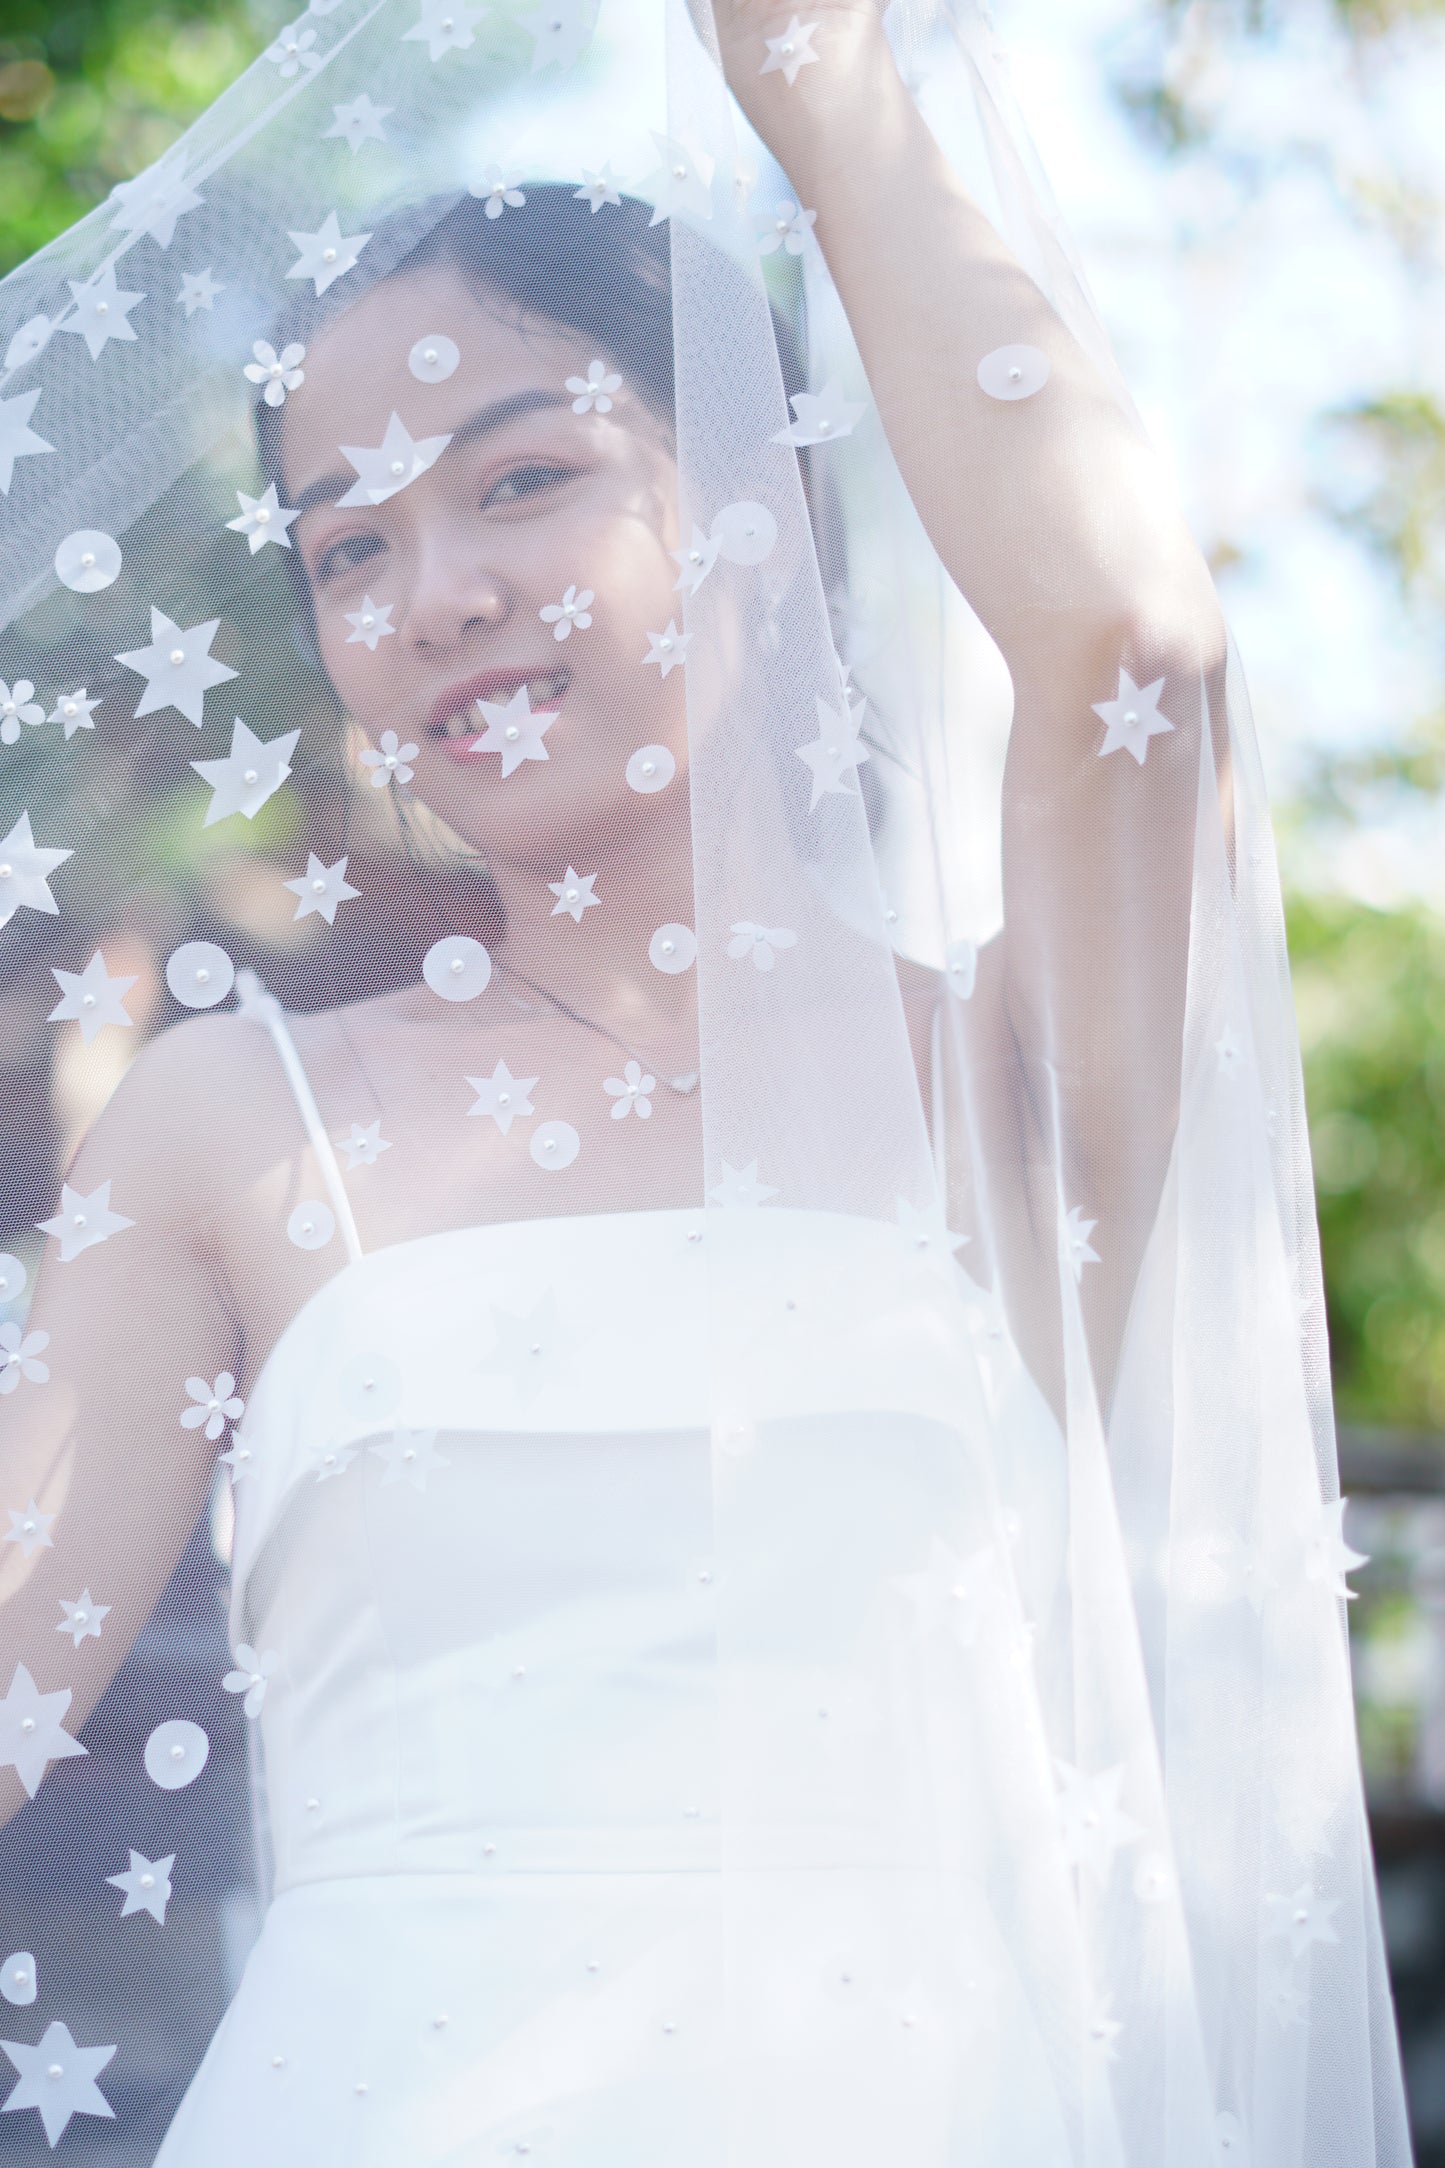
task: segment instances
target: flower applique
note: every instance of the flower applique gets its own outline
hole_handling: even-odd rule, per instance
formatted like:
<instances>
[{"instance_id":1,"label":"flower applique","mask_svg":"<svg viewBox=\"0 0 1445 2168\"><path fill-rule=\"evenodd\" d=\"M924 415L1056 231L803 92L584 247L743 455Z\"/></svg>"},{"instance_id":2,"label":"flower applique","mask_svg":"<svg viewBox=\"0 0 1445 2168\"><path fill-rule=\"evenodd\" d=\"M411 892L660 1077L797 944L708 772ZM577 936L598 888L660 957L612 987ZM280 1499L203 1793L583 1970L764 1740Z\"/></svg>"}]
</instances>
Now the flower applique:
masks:
<instances>
[{"instance_id":1,"label":"flower applique","mask_svg":"<svg viewBox=\"0 0 1445 2168\"><path fill-rule=\"evenodd\" d=\"M521 176L513 168L504 169L494 164L490 164L484 170L483 180L469 184L469 193L483 202L485 215L490 221L501 217L507 207L520 208L525 205L526 196L520 185Z\"/></svg>"},{"instance_id":2,"label":"flower applique","mask_svg":"<svg viewBox=\"0 0 1445 2168\"><path fill-rule=\"evenodd\" d=\"M201 825L207 827L238 813L250 820L291 774L290 758L299 738L299 728L263 741L241 718L234 719L230 754L222 758L190 761L192 768L212 789L212 799Z\"/></svg>"},{"instance_id":3,"label":"flower applique","mask_svg":"<svg viewBox=\"0 0 1445 2168\"><path fill-rule=\"evenodd\" d=\"M360 891L345 879L348 855L344 854L330 867L325 866L315 853L310 852L305 874L285 881L282 885L298 898L293 920L299 920L313 913L323 916L329 926L334 924L336 912L340 902L358 897Z\"/></svg>"},{"instance_id":4,"label":"flower applique","mask_svg":"<svg viewBox=\"0 0 1445 2168\"><path fill-rule=\"evenodd\" d=\"M372 787L383 788L394 780L399 783L409 783L415 771L410 764L420 750L414 742L401 743L395 732L389 729L381 733L380 750L368 748L361 753L361 762L372 770L370 780Z\"/></svg>"},{"instance_id":5,"label":"flower applique","mask_svg":"<svg viewBox=\"0 0 1445 2168\"><path fill-rule=\"evenodd\" d=\"M49 1366L40 1358L50 1339L48 1332L38 1330L27 1332L13 1320L0 1324L0 1395L16 1392L22 1381L40 1385L49 1381Z\"/></svg>"},{"instance_id":6,"label":"flower applique","mask_svg":"<svg viewBox=\"0 0 1445 2168\"><path fill-rule=\"evenodd\" d=\"M687 647L694 635L679 631L674 621L670 620L662 633L648 632L649 653L640 659L644 665L656 663L659 667L664 680L672 669L685 663Z\"/></svg>"},{"instance_id":7,"label":"flower applique","mask_svg":"<svg viewBox=\"0 0 1445 2168\"><path fill-rule=\"evenodd\" d=\"M333 125L323 132L323 140L337 139L345 140L353 157L366 141L386 142L388 138L381 124L395 109L376 105L364 90L348 103L339 103L333 106Z\"/></svg>"},{"instance_id":8,"label":"flower applique","mask_svg":"<svg viewBox=\"0 0 1445 2168\"><path fill-rule=\"evenodd\" d=\"M368 1124L352 1123L349 1134L335 1141L347 1154L347 1171L375 1164L383 1152L391 1148L391 1141L380 1136L380 1117Z\"/></svg>"},{"instance_id":9,"label":"flower applique","mask_svg":"<svg viewBox=\"0 0 1445 2168\"><path fill-rule=\"evenodd\" d=\"M1076 1283L1081 1282L1083 1265L1103 1261L1088 1240L1098 1221L1083 1218L1083 1207L1075 1206L1068 1211L1060 1236L1061 1254L1068 1266Z\"/></svg>"},{"instance_id":10,"label":"flower applique","mask_svg":"<svg viewBox=\"0 0 1445 2168\"><path fill-rule=\"evenodd\" d=\"M226 1673L222 1681L223 1690L243 1697L242 1704L245 1716L253 1720L260 1714L269 1682L279 1662L278 1652L269 1650L259 1655L251 1645L242 1643L234 1651L235 1668Z\"/></svg>"},{"instance_id":11,"label":"flower applique","mask_svg":"<svg viewBox=\"0 0 1445 2168\"><path fill-rule=\"evenodd\" d=\"M170 1874L175 1860L175 1854L153 1861L131 1847L129 1870L106 1877L108 1885L121 1890L125 1897L120 1917L144 1911L159 1923L164 1924L166 1906L171 1894Z\"/></svg>"},{"instance_id":12,"label":"flower applique","mask_svg":"<svg viewBox=\"0 0 1445 2168\"><path fill-rule=\"evenodd\" d=\"M115 2045L80 2048L65 2022L52 2020L35 2047L12 2041L0 2042L0 2047L19 2073L19 2079L0 2107L0 2112L36 2108L50 2148L55 2148L73 2116L84 2114L113 2119L115 2113L94 2081L116 2053Z\"/></svg>"},{"instance_id":13,"label":"flower applique","mask_svg":"<svg viewBox=\"0 0 1445 2168\"><path fill-rule=\"evenodd\" d=\"M290 550L292 544L288 529L299 515L298 510L280 506L275 485L271 483L260 498L254 498L239 490L235 493L241 508L240 515L226 522L228 529L246 535L251 555L255 555L270 541Z\"/></svg>"},{"instance_id":14,"label":"flower applique","mask_svg":"<svg viewBox=\"0 0 1445 2168\"><path fill-rule=\"evenodd\" d=\"M1127 751L1141 768L1145 762L1149 740L1154 736L1173 731L1174 727L1159 711L1158 701L1166 680L1162 676L1143 688L1136 686L1128 672L1120 668L1117 696L1110 700L1092 704L1093 710L1107 725L1104 743L1097 749L1100 758L1122 749Z\"/></svg>"},{"instance_id":15,"label":"flower applique","mask_svg":"<svg viewBox=\"0 0 1445 2168\"><path fill-rule=\"evenodd\" d=\"M89 1046L101 1029L109 1025L132 1028L133 1020L124 1007L123 996L135 982L135 975L110 977L101 950L96 950L82 973L77 974L50 967L62 997L48 1016L49 1021L75 1020L79 1022L83 1042Z\"/></svg>"},{"instance_id":16,"label":"flower applique","mask_svg":"<svg viewBox=\"0 0 1445 2168\"><path fill-rule=\"evenodd\" d=\"M315 51L316 31L298 21L282 29L262 56L275 66L282 80L291 80L314 71L320 66L322 56Z\"/></svg>"},{"instance_id":17,"label":"flower applique","mask_svg":"<svg viewBox=\"0 0 1445 2168\"><path fill-rule=\"evenodd\" d=\"M614 1121L635 1112L640 1120L649 1118L652 1110L650 1094L656 1089L656 1077L644 1072L640 1063L630 1058L624 1066L623 1076L604 1079L604 1090L615 1100L610 1113Z\"/></svg>"},{"instance_id":18,"label":"flower applique","mask_svg":"<svg viewBox=\"0 0 1445 2168\"><path fill-rule=\"evenodd\" d=\"M70 1262L85 1250L134 1225L132 1220L113 1211L110 1205L111 1179L106 1179L90 1193L82 1193L63 1182L60 1213L47 1220L36 1224L41 1231L56 1237L60 1244L60 1263Z\"/></svg>"},{"instance_id":19,"label":"flower applique","mask_svg":"<svg viewBox=\"0 0 1445 2168\"><path fill-rule=\"evenodd\" d=\"M816 20L803 25L794 14L780 37L766 39L767 53L759 69L760 76L777 71L782 73L789 88L795 85L799 73L804 66L817 63L820 58L811 41L821 24Z\"/></svg>"},{"instance_id":20,"label":"flower applique","mask_svg":"<svg viewBox=\"0 0 1445 2168\"><path fill-rule=\"evenodd\" d=\"M58 1598L64 1617L55 1626L56 1633L70 1633L75 1648L86 1638L101 1638L104 1619L109 1615L110 1606L95 1603L87 1586L74 1602Z\"/></svg>"},{"instance_id":21,"label":"flower applique","mask_svg":"<svg viewBox=\"0 0 1445 2168\"><path fill-rule=\"evenodd\" d=\"M35 1550L54 1547L50 1531L58 1515L43 1513L32 1497L24 1508L7 1508L11 1526L0 1541L18 1546L22 1558L28 1559Z\"/></svg>"},{"instance_id":22,"label":"flower applique","mask_svg":"<svg viewBox=\"0 0 1445 2168\"><path fill-rule=\"evenodd\" d=\"M786 199L778 202L771 218L759 220L759 254L768 255L781 250L792 256L799 256L808 244L817 216L816 210L802 208L792 201Z\"/></svg>"},{"instance_id":23,"label":"flower applique","mask_svg":"<svg viewBox=\"0 0 1445 2168\"><path fill-rule=\"evenodd\" d=\"M581 876L569 865L562 881L548 883L550 890L558 899L550 915L569 914L575 923L580 923L584 912L589 907L599 905L601 901L592 891L597 875Z\"/></svg>"},{"instance_id":24,"label":"flower applique","mask_svg":"<svg viewBox=\"0 0 1445 2168\"><path fill-rule=\"evenodd\" d=\"M573 397L572 412L579 415L594 411L604 415L613 409L613 396L621 389L622 379L619 373L608 371L605 362L595 357L589 364L587 377L571 376L566 379L565 388Z\"/></svg>"},{"instance_id":25,"label":"flower applique","mask_svg":"<svg viewBox=\"0 0 1445 2168\"><path fill-rule=\"evenodd\" d=\"M657 201L649 224L655 226L671 216L688 215L707 221L713 216L711 191L715 162L708 154L696 150L682 140L652 131L652 139L660 155L661 164L652 178L652 189Z\"/></svg>"},{"instance_id":26,"label":"flower applique","mask_svg":"<svg viewBox=\"0 0 1445 2168\"><path fill-rule=\"evenodd\" d=\"M427 43L430 59L435 63L450 51L470 48L474 42L474 27L486 12L484 8L468 4L468 0L422 0L422 11L418 22L402 34L402 42L417 41Z\"/></svg>"},{"instance_id":27,"label":"flower applique","mask_svg":"<svg viewBox=\"0 0 1445 2168\"><path fill-rule=\"evenodd\" d=\"M344 613L345 619L353 629L348 635L346 644L365 644L370 652L375 653L381 639L394 635L397 629L390 621L393 603L377 604L367 593L358 611Z\"/></svg>"},{"instance_id":28,"label":"flower applique","mask_svg":"<svg viewBox=\"0 0 1445 2168\"><path fill-rule=\"evenodd\" d=\"M52 452L55 447L28 425L42 393L38 388L9 398L0 395L0 493L9 494L17 458Z\"/></svg>"},{"instance_id":29,"label":"flower applique","mask_svg":"<svg viewBox=\"0 0 1445 2168\"><path fill-rule=\"evenodd\" d=\"M724 1159L721 1163L721 1180L708 1193L709 1201L724 1209L754 1209L779 1194L777 1189L761 1181L758 1176L758 1160L754 1159L741 1168L735 1167Z\"/></svg>"},{"instance_id":30,"label":"flower applique","mask_svg":"<svg viewBox=\"0 0 1445 2168\"><path fill-rule=\"evenodd\" d=\"M227 290L225 286L217 282L209 266L197 272L182 274L181 288L176 297L176 304L183 306L188 319L201 309L213 314L215 299Z\"/></svg>"},{"instance_id":31,"label":"flower applique","mask_svg":"<svg viewBox=\"0 0 1445 2168\"><path fill-rule=\"evenodd\" d=\"M523 684L505 704L479 700L475 703L484 720L484 730L472 743L469 750L476 753L498 752L502 755L502 779L508 778L525 760L547 761L550 755L542 741L546 732L557 719L557 711L532 710L527 687Z\"/></svg>"},{"instance_id":32,"label":"flower applique","mask_svg":"<svg viewBox=\"0 0 1445 2168\"><path fill-rule=\"evenodd\" d=\"M543 606L538 613L541 621L552 625L554 638L559 642L567 638L574 629L585 630L593 623L590 608L594 598L594 590L568 585L560 603Z\"/></svg>"},{"instance_id":33,"label":"flower applique","mask_svg":"<svg viewBox=\"0 0 1445 2168\"><path fill-rule=\"evenodd\" d=\"M184 1429L203 1428L205 1437L213 1441L221 1436L228 1421L237 1421L244 1412L245 1401L235 1392L236 1379L230 1371L222 1371L211 1384L197 1375L185 1380L187 1393L193 1404L182 1411L179 1420Z\"/></svg>"},{"instance_id":34,"label":"flower applique","mask_svg":"<svg viewBox=\"0 0 1445 2168\"><path fill-rule=\"evenodd\" d=\"M753 922L739 921L731 926L733 938L729 943L727 953L734 961L750 957L757 971L768 971L774 968L777 951L792 948L797 938L795 931L785 928L769 928Z\"/></svg>"},{"instance_id":35,"label":"flower applique","mask_svg":"<svg viewBox=\"0 0 1445 2168\"><path fill-rule=\"evenodd\" d=\"M264 385L263 398L270 407L281 407L289 392L299 389L306 379L302 366L306 351L304 344L293 342L284 347L279 356L269 341L259 340L253 343L253 359L244 365L243 374L253 384Z\"/></svg>"},{"instance_id":36,"label":"flower applique","mask_svg":"<svg viewBox=\"0 0 1445 2168\"><path fill-rule=\"evenodd\" d=\"M73 1696L69 1688L41 1694L26 1666L17 1663L7 1694L0 1701L0 1767L13 1767L31 1799L37 1794L48 1761L84 1755L89 1751L62 1728L61 1720L69 1708Z\"/></svg>"},{"instance_id":37,"label":"flower applique","mask_svg":"<svg viewBox=\"0 0 1445 2168\"><path fill-rule=\"evenodd\" d=\"M491 1077L467 1076L466 1081L476 1094L475 1102L468 1110L469 1116L492 1117L502 1135L508 1133L514 1119L534 1113L530 1095L539 1080L537 1076L518 1078L513 1076L504 1060L499 1059Z\"/></svg>"},{"instance_id":38,"label":"flower applique","mask_svg":"<svg viewBox=\"0 0 1445 2168\"><path fill-rule=\"evenodd\" d=\"M140 175L114 186L108 204L115 212L110 228L136 237L147 235L163 249L169 248L174 238L178 218L201 206L204 200L186 175L183 155L173 149Z\"/></svg>"},{"instance_id":39,"label":"flower applique","mask_svg":"<svg viewBox=\"0 0 1445 2168\"><path fill-rule=\"evenodd\" d=\"M829 381L820 393L801 392L791 395L796 420L772 437L771 442L799 447L830 442L851 434L866 410L866 402L854 402L846 400L836 379Z\"/></svg>"},{"instance_id":40,"label":"flower applique","mask_svg":"<svg viewBox=\"0 0 1445 2168\"><path fill-rule=\"evenodd\" d=\"M552 64L566 71L574 65L591 40L597 16L597 0L542 0L542 4L516 18L519 26L527 30L534 40L531 71L535 73Z\"/></svg>"},{"instance_id":41,"label":"flower applique","mask_svg":"<svg viewBox=\"0 0 1445 2168\"><path fill-rule=\"evenodd\" d=\"M139 335L128 319L130 311L146 297L143 292L118 290L114 265L108 265L89 281L68 281L73 301L72 310L55 326L58 330L84 337L92 359L98 359L109 340L134 342Z\"/></svg>"},{"instance_id":42,"label":"flower applique","mask_svg":"<svg viewBox=\"0 0 1445 2168\"><path fill-rule=\"evenodd\" d=\"M857 768L872 757L859 734L865 704L860 700L856 708L845 704L842 715L820 697L816 698L819 732L817 740L796 749L796 755L811 769L810 811L815 809L824 794L859 795Z\"/></svg>"},{"instance_id":43,"label":"flower applique","mask_svg":"<svg viewBox=\"0 0 1445 2168\"><path fill-rule=\"evenodd\" d=\"M369 232L344 237L340 232L338 214L333 210L315 232L288 229L288 237L299 252L296 262L285 273L286 279L311 279L318 298L337 279L355 266L362 251L372 237Z\"/></svg>"},{"instance_id":44,"label":"flower applique","mask_svg":"<svg viewBox=\"0 0 1445 2168\"><path fill-rule=\"evenodd\" d=\"M431 468L452 440L450 433L415 440L394 410L379 447L340 445L339 450L356 471L359 480L337 501L337 508L382 504Z\"/></svg>"},{"instance_id":45,"label":"flower applique","mask_svg":"<svg viewBox=\"0 0 1445 2168\"><path fill-rule=\"evenodd\" d=\"M44 707L33 700L34 686L29 679L17 679L12 687L0 679L0 743L13 744L19 738L22 724L32 726L41 725L45 719Z\"/></svg>"},{"instance_id":46,"label":"flower applique","mask_svg":"<svg viewBox=\"0 0 1445 2168\"><path fill-rule=\"evenodd\" d=\"M220 625L219 618L182 629L162 611L152 605L150 646L117 654L115 659L148 681L135 710L136 720L171 706L198 727L203 727L205 691L237 676L236 670L213 659L209 651Z\"/></svg>"},{"instance_id":47,"label":"flower applique","mask_svg":"<svg viewBox=\"0 0 1445 2168\"><path fill-rule=\"evenodd\" d=\"M581 168L582 185L574 191L574 200L586 202L594 215L606 205L620 207L621 197L618 183L611 170L610 163L606 163L599 172Z\"/></svg>"}]
</instances>

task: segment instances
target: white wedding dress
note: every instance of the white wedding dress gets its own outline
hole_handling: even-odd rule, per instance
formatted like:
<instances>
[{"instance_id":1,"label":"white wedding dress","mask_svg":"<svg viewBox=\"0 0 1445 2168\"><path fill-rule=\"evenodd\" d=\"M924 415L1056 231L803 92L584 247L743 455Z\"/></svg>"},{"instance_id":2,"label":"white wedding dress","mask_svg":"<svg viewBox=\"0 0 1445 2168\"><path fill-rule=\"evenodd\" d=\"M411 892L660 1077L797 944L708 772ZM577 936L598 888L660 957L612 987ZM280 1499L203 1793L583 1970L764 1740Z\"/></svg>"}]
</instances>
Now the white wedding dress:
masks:
<instances>
[{"instance_id":1,"label":"white wedding dress","mask_svg":"<svg viewBox=\"0 0 1445 2168\"><path fill-rule=\"evenodd\" d=\"M865 1606L891 1587L907 1631L910 1582L927 1571L937 1487L910 1492L907 1470L959 1454L958 1414L971 1389L938 1309L962 1299L918 1232L809 1212L661 1210L464 1228L361 1253L340 1175L278 1007L263 998L352 1255L280 1336L255 1384L244 1434L253 1457L237 1490L231 1637L268 1674L255 1724L274 1893L240 1985L160 2151L161 2168L392 2168L525 2157L570 2168L713 2168L751 2086L793 2089L809 2116L797 2158L874 2164L957 2127L961 2161L988 2105L951 2098L950 1999L978 1989L979 1949L955 1953L958 1978L889 1977L900 1910L929 1903L905 1817L874 1813L848 1782L847 1652ZM745 2081L735 2023L724 2063L722 1858L713 1475L709 1412L737 1405L735 1455L784 1454L817 1498L818 1558L805 1562L811 1603L796 1616L788 1561L760 1559L748 1615L776 1621L740 1731L758 1768L750 1849L778 1958L772 2007L755 2011L758 2064ZM1022 2168L1061 2158L1046 2102L1003 2082ZM742 1364L720 1394L705 1297L714 1274L728 1274ZM1024 2024L1007 2022L1007 1958L991 1952L990 2013L1016 2065ZM786 1768L790 1823L769 1827L765 1794L771 1752ZM814 1616L825 1584L837 1615Z\"/></svg>"}]
</instances>

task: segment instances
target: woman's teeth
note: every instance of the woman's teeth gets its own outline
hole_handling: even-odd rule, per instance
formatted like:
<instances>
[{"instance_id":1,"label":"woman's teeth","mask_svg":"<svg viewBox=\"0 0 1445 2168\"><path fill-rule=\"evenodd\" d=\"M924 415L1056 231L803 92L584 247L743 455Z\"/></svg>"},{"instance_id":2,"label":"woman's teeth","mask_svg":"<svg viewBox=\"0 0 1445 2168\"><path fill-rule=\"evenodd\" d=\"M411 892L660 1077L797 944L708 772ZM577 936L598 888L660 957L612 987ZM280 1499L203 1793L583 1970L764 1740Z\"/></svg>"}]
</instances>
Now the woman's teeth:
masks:
<instances>
[{"instance_id":1,"label":"woman's teeth","mask_svg":"<svg viewBox=\"0 0 1445 2168\"><path fill-rule=\"evenodd\" d=\"M540 674L524 681L529 707L535 711L560 698L570 682L570 673L564 669ZM476 710L478 703L474 703L470 709L450 714L441 726L440 735L453 741L472 737L480 726ZM504 704L506 696L498 694L497 704Z\"/></svg>"}]
</instances>

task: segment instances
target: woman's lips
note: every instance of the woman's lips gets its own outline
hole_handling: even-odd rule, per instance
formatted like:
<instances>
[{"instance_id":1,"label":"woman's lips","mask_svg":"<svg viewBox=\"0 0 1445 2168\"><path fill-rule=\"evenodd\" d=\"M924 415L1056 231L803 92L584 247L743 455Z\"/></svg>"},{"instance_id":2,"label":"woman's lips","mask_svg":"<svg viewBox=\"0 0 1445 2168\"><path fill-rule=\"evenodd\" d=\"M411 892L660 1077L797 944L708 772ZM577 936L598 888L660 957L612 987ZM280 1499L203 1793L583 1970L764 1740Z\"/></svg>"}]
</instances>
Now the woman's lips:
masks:
<instances>
[{"instance_id":1,"label":"woman's lips","mask_svg":"<svg viewBox=\"0 0 1445 2168\"><path fill-rule=\"evenodd\" d=\"M531 710L557 711L570 683L570 671L555 667L496 669L478 673L447 690L433 706L426 734L448 758L460 764L476 765L471 753L485 721L477 711L477 702L504 705L524 686Z\"/></svg>"}]
</instances>

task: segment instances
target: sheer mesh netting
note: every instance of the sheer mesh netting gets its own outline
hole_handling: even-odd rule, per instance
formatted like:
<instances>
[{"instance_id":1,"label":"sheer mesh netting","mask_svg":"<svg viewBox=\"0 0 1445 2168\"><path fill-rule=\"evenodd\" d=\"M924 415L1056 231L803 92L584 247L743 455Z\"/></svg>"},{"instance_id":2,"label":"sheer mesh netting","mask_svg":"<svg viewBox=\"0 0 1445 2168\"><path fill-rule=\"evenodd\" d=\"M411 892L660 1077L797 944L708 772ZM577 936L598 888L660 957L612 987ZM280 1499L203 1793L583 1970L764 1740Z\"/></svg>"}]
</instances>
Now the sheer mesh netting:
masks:
<instances>
[{"instance_id":1,"label":"sheer mesh netting","mask_svg":"<svg viewBox=\"0 0 1445 2168\"><path fill-rule=\"evenodd\" d=\"M317 0L169 154L0 286L0 1198L0 1806L1 2151L170 2168L540 2161L552 2168L1217 2168L1403 2168L1409 2157L1352 1721L1339 1501L1308 1160L1271 837L1245 696L1207 575L1129 403L972 5L823 0L805 19L752 0L546 0L528 13L462 0Z\"/></svg>"}]
</instances>

